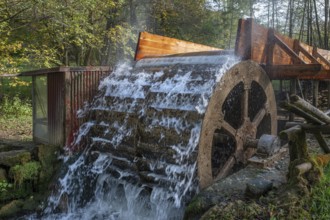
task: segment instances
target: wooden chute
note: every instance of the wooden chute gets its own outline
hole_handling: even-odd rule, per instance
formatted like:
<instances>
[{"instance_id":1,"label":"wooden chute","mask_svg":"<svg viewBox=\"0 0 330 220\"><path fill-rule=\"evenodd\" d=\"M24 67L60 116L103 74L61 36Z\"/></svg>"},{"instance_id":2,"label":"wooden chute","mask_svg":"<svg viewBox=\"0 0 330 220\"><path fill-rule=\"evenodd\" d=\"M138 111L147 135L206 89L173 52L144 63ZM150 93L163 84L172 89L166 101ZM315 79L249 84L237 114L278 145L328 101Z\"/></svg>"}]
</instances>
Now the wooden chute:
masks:
<instances>
[{"instance_id":1,"label":"wooden chute","mask_svg":"<svg viewBox=\"0 0 330 220\"><path fill-rule=\"evenodd\" d=\"M147 57L151 57L169 55L177 54L182 53L199 52L204 51L212 51L221 50L221 49L204 45L176 39L152 34L145 32L141 32L139 38L136 50L135 56L135 60L137 61L143 58Z\"/></svg>"},{"instance_id":2,"label":"wooden chute","mask_svg":"<svg viewBox=\"0 0 330 220\"><path fill-rule=\"evenodd\" d=\"M251 19L240 19L237 33L235 49L235 54L245 60L252 60L260 64L265 70L271 79L290 79L292 78L321 80L330 79L330 51L307 45L299 41L280 34L269 28L264 27L256 23ZM136 50L135 57L135 61L148 57L156 57L177 54L207 51L218 51L222 49L167 37L152 34L145 32L141 32L139 38Z\"/></svg>"}]
</instances>

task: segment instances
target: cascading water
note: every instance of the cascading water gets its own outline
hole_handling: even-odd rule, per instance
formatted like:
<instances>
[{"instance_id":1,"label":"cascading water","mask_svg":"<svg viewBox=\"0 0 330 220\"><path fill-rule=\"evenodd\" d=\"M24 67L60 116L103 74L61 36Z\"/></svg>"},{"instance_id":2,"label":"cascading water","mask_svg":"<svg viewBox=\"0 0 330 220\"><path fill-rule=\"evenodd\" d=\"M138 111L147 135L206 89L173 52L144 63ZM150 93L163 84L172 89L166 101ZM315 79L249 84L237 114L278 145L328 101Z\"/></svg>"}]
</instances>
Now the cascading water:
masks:
<instances>
[{"instance_id":1,"label":"cascading water","mask_svg":"<svg viewBox=\"0 0 330 220\"><path fill-rule=\"evenodd\" d=\"M202 118L216 82L219 82L222 76L238 59L231 55L217 55L215 56L199 56L175 58L151 58L139 61L134 69L126 64L118 65L115 71L102 81L99 87L100 93L84 111L79 112L79 116L89 118L80 128L73 145L84 149L74 160L72 156L65 159L66 168L63 177L58 180L57 189L49 199L41 219L176 219L182 219L184 210L184 205L198 190L198 181L196 175L196 161Z\"/></svg>"}]
</instances>

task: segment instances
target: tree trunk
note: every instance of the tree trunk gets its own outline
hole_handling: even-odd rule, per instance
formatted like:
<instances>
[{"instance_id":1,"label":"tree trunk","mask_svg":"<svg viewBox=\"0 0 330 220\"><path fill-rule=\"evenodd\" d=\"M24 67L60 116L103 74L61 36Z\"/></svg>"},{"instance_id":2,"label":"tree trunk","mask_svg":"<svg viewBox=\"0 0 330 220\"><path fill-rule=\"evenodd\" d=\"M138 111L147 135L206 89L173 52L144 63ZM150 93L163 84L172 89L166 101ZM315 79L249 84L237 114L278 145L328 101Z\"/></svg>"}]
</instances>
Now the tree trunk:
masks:
<instances>
[{"instance_id":1,"label":"tree trunk","mask_svg":"<svg viewBox=\"0 0 330 220\"><path fill-rule=\"evenodd\" d=\"M289 5L289 37L292 38L293 34L293 14L294 0L290 0Z\"/></svg>"},{"instance_id":2,"label":"tree trunk","mask_svg":"<svg viewBox=\"0 0 330 220\"><path fill-rule=\"evenodd\" d=\"M298 39L300 42L303 38L304 28L305 19L306 11L307 3L305 0L304 5L302 19L301 25L299 33L299 37Z\"/></svg>"},{"instance_id":3,"label":"tree trunk","mask_svg":"<svg viewBox=\"0 0 330 220\"><path fill-rule=\"evenodd\" d=\"M328 25L329 9L329 0L325 0L324 15L325 22L324 23L324 49L328 49Z\"/></svg>"},{"instance_id":4,"label":"tree trunk","mask_svg":"<svg viewBox=\"0 0 330 220\"><path fill-rule=\"evenodd\" d=\"M322 39L320 29L318 17L317 7L316 4L316 0L313 0L315 13L315 19L317 31L319 40L319 47L322 47Z\"/></svg>"}]
</instances>

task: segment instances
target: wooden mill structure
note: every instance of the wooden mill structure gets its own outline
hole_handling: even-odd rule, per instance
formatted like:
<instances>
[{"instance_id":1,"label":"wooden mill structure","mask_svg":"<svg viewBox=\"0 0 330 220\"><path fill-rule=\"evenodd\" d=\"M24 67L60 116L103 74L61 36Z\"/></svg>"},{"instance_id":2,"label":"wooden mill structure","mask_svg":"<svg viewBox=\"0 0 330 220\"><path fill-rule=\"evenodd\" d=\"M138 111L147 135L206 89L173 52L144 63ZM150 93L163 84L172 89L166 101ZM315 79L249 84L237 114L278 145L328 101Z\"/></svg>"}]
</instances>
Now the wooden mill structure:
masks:
<instances>
[{"instance_id":1,"label":"wooden mill structure","mask_svg":"<svg viewBox=\"0 0 330 220\"><path fill-rule=\"evenodd\" d=\"M235 55L239 56L243 60L252 60L258 63L264 69L271 80L291 80L291 93L296 93L297 83L295 79L302 80L314 80L314 104L317 105L318 81L328 81L330 78L330 51L311 46L299 41L280 34L270 28L266 28L258 24L252 19L239 19L235 48ZM145 57L160 56L193 52L210 51L216 51L221 49L193 43L176 39L160 36L142 32L140 35L135 57L135 61ZM330 83L329 86L328 100L330 100ZM330 108L330 101L327 106Z\"/></svg>"}]
</instances>

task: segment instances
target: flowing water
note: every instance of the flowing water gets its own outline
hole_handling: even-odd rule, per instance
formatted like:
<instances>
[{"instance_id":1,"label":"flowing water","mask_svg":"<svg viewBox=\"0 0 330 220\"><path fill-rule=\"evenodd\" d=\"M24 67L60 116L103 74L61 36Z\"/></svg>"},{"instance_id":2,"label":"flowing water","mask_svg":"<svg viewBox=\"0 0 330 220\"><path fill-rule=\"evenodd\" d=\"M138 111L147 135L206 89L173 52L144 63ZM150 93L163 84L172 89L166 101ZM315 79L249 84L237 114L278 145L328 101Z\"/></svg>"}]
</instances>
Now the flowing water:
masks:
<instances>
[{"instance_id":1,"label":"flowing water","mask_svg":"<svg viewBox=\"0 0 330 220\"><path fill-rule=\"evenodd\" d=\"M62 171L63 175L58 181L57 188L49 198L41 217L43 219L160 219L182 219L184 211L184 205L192 196L198 192L198 181L196 175L196 163L198 143L203 116L215 85L229 68L238 61L235 57L228 55L219 55L210 57L200 57L173 59L148 59L138 62L134 69L126 64L118 65L114 71L100 83L99 88L100 92L86 108L78 112L79 117L88 117L88 121L80 127L73 145L84 149L79 155L63 157L65 166ZM139 150L143 146L155 146L154 149L166 149L158 152ZM198 71L203 68L202 74Z\"/></svg>"}]
</instances>

